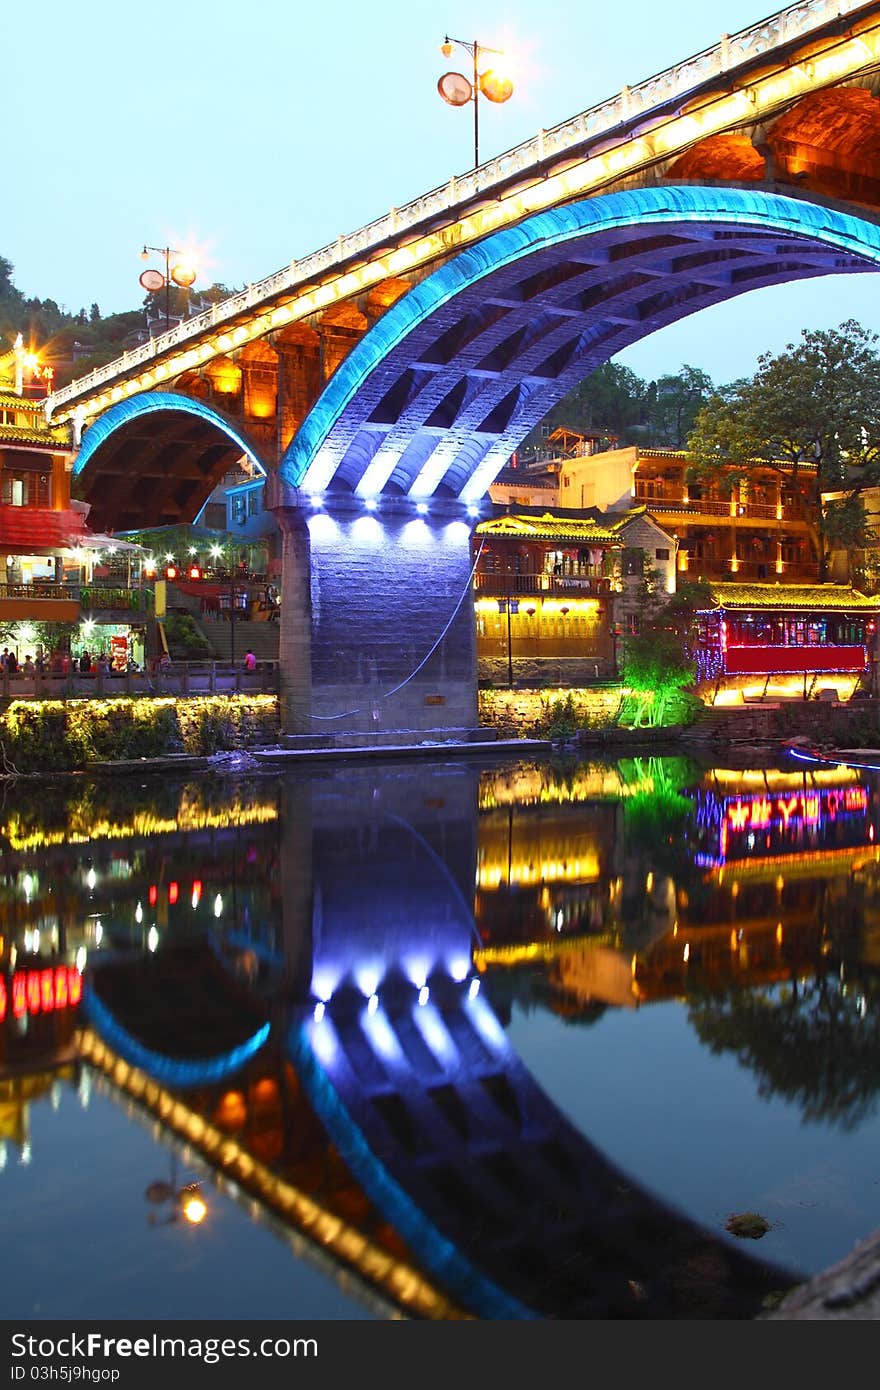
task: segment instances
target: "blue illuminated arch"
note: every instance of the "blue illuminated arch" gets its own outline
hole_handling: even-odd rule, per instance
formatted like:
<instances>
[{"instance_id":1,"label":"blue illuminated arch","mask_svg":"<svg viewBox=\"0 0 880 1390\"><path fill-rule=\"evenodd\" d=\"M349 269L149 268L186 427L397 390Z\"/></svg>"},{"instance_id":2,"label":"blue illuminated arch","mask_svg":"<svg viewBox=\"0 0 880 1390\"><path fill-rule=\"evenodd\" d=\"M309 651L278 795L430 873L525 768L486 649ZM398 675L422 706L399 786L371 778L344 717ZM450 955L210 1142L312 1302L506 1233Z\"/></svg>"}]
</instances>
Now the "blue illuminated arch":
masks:
<instances>
[{"instance_id":1,"label":"blue illuminated arch","mask_svg":"<svg viewBox=\"0 0 880 1390\"><path fill-rule=\"evenodd\" d=\"M421 282L389 308L340 364L282 457L279 472L284 483L319 493L329 484L338 465L332 459L319 457L325 443L374 370L417 328L451 300L492 273L534 253L600 233L652 225L693 223L736 226L777 232L834 248L866 262L865 270L880 266L880 226L836 209L757 188L694 186L649 187L603 195L541 212L466 249ZM461 497L481 496L490 482L476 465ZM642 337L659 326L646 321ZM742 290L732 289L728 298Z\"/></svg>"},{"instance_id":2,"label":"blue illuminated arch","mask_svg":"<svg viewBox=\"0 0 880 1390\"><path fill-rule=\"evenodd\" d=\"M305 1024L291 1025L287 1039L287 1051L306 1094L337 1149L363 1189L433 1275L465 1306L475 1307L479 1316L490 1319L535 1319L535 1313L485 1275L444 1236L404 1190L374 1153L315 1054Z\"/></svg>"},{"instance_id":3,"label":"blue illuminated arch","mask_svg":"<svg viewBox=\"0 0 880 1390\"><path fill-rule=\"evenodd\" d=\"M270 1035L270 1023L263 1025L246 1041L224 1054L215 1057L193 1060L170 1057L147 1048L128 1032L97 995L93 988L86 987L83 994L83 1006L86 1016L101 1038L129 1063L137 1067L165 1085L186 1088L218 1082L235 1073L262 1048Z\"/></svg>"},{"instance_id":4,"label":"blue illuminated arch","mask_svg":"<svg viewBox=\"0 0 880 1390\"><path fill-rule=\"evenodd\" d=\"M194 416L215 427L233 441L265 477L267 470L255 452L253 444L245 439L232 422L197 399L178 393L159 391L147 391L135 395L112 406L88 427L73 466L74 477L80 474L98 450L116 431L140 417L158 412L182 413Z\"/></svg>"}]
</instances>

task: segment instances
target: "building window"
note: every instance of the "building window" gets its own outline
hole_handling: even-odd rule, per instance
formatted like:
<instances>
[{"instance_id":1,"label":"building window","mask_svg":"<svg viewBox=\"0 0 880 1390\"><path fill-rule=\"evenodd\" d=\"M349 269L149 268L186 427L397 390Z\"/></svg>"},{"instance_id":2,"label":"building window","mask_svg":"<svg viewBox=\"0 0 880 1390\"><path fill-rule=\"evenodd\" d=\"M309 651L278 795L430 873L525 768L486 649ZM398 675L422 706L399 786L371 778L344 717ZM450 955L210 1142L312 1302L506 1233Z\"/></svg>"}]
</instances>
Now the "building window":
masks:
<instances>
[{"instance_id":1,"label":"building window","mask_svg":"<svg viewBox=\"0 0 880 1390\"><path fill-rule=\"evenodd\" d=\"M669 548L657 548L655 551L655 559L659 561L668 561L670 558L670 552Z\"/></svg>"}]
</instances>

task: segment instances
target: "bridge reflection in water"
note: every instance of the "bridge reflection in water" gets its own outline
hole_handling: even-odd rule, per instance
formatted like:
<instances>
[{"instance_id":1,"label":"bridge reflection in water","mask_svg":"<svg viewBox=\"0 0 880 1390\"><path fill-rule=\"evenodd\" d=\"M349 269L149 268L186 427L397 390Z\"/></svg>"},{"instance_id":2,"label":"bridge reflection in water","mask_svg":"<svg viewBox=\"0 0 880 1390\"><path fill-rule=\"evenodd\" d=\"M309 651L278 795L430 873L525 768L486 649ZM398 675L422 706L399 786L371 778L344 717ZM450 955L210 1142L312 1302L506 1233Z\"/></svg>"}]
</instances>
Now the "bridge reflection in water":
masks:
<instances>
[{"instance_id":1,"label":"bridge reflection in water","mask_svg":"<svg viewBox=\"0 0 880 1390\"><path fill-rule=\"evenodd\" d=\"M295 1250L340 1273L381 1315L441 1318L746 1318L799 1277L753 1256L668 1206L613 1165L554 1105L513 1051L504 1028L513 999L526 995L568 1017L608 1005L627 1008L689 992L800 978L828 953L823 903L842 873L874 872L875 796L854 771L698 773L675 760L633 760L613 766L581 765L558 777L549 766L503 765L482 773L472 766L360 768L244 784L228 824L207 795L188 788L174 813L155 820L192 850L209 835L212 853L199 859L198 898L211 903L208 875L223 865L225 840L250 824L250 850L226 846L233 881L199 930L175 928L164 886L165 921L145 949L128 934L132 906L118 904L99 946L89 943L79 1054L117 1095L151 1117L214 1174L216 1182L291 1240ZM152 864L135 891L149 900Z\"/></svg>"}]
</instances>

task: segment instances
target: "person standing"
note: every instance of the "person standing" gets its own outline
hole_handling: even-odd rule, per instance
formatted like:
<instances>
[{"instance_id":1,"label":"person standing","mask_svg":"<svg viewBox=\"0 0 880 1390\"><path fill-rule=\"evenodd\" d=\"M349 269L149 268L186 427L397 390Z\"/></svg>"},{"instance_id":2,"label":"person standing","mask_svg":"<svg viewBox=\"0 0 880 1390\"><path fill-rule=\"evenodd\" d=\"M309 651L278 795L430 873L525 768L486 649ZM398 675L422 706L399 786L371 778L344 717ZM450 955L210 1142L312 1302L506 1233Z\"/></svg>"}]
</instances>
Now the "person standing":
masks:
<instances>
[{"instance_id":1,"label":"person standing","mask_svg":"<svg viewBox=\"0 0 880 1390\"><path fill-rule=\"evenodd\" d=\"M244 658L244 669L248 671L254 671L256 668L256 658L254 653L248 648Z\"/></svg>"}]
</instances>

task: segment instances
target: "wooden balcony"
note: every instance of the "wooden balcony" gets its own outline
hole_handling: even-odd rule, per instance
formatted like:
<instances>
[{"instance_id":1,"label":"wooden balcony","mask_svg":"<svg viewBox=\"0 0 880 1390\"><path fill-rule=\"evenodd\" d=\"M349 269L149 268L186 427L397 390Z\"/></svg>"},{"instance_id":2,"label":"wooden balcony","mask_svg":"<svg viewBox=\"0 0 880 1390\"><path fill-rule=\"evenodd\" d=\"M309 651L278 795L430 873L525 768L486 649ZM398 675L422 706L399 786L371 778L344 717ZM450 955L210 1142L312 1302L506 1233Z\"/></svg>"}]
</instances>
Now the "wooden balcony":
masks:
<instances>
[{"instance_id":1,"label":"wooden balcony","mask_svg":"<svg viewBox=\"0 0 880 1390\"><path fill-rule=\"evenodd\" d=\"M504 598L531 595L557 596L568 595L583 597L608 595L616 591L616 581L606 575L594 574L555 575L546 573L527 574L477 573L474 578L474 589L480 596Z\"/></svg>"},{"instance_id":2,"label":"wooden balcony","mask_svg":"<svg viewBox=\"0 0 880 1390\"><path fill-rule=\"evenodd\" d=\"M802 518L791 507L751 501L741 503L730 499L685 499L679 494L648 495L636 485L635 502L646 507L648 511L660 518L697 522L702 518L723 518L735 526L759 521L772 527L784 524L790 526L802 522Z\"/></svg>"},{"instance_id":3,"label":"wooden balcony","mask_svg":"<svg viewBox=\"0 0 880 1390\"><path fill-rule=\"evenodd\" d=\"M84 612L93 617L100 614L108 621L141 621L146 613L147 591L138 588L97 583L86 585L45 581L0 584L0 619L7 621L43 621L76 622Z\"/></svg>"},{"instance_id":4,"label":"wooden balcony","mask_svg":"<svg viewBox=\"0 0 880 1390\"><path fill-rule=\"evenodd\" d=\"M779 570L775 560L738 560L736 570L732 569L731 560L701 558L688 554L689 562L686 569L678 568L678 579L702 579L723 581L729 583L807 583L817 583L819 579L819 563L803 561L783 561Z\"/></svg>"}]
</instances>

